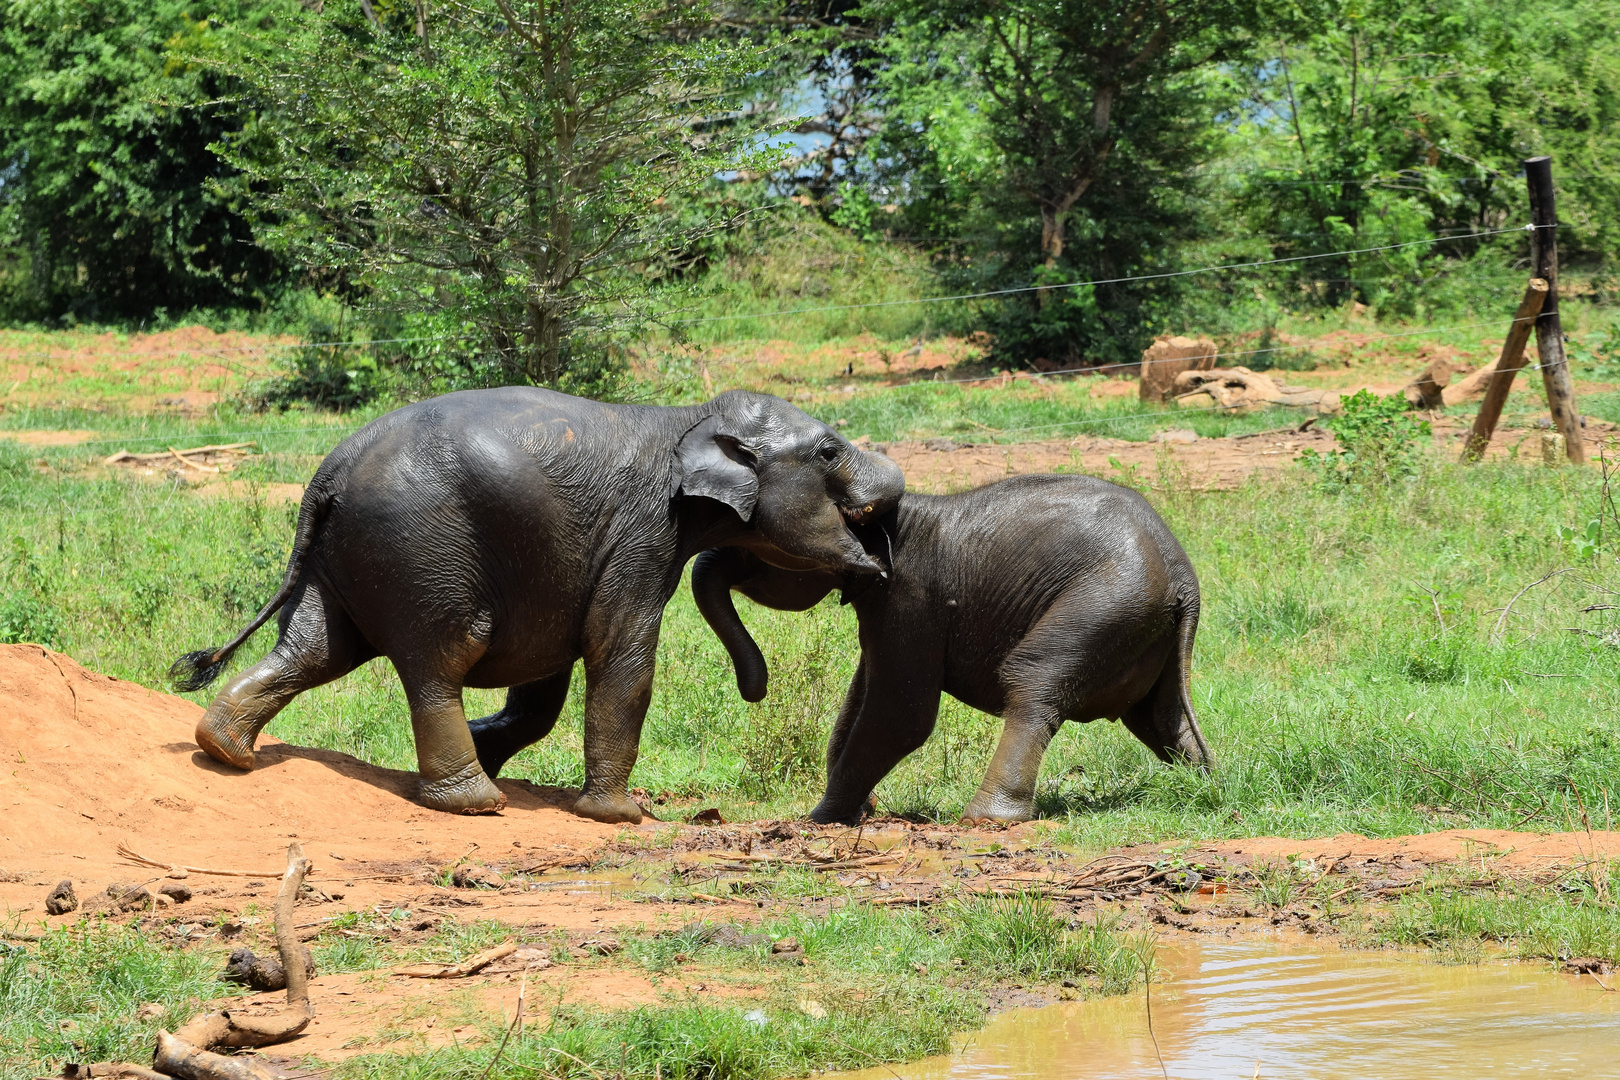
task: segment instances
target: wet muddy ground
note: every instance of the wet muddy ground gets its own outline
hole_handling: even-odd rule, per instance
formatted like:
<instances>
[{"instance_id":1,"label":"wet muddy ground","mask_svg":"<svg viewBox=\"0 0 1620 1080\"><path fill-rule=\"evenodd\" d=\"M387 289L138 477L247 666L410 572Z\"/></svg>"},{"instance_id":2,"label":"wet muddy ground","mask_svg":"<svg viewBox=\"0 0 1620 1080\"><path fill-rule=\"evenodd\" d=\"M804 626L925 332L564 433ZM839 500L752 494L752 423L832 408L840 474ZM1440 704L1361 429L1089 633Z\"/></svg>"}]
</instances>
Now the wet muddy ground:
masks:
<instances>
[{"instance_id":1,"label":"wet muddy ground","mask_svg":"<svg viewBox=\"0 0 1620 1080\"><path fill-rule=\"evenodd\" d=\"M1591 978L1502 961L1469 966L1443 965L1418 957L1325 949L1319 944L1282 935L1271 939L1166 944L1159 952L1160 971L1149 998L1141 994L1005 1012L961 1042L957 1053L904 1066L841 1074L854 1080L1108 1080L1278 1078L1345 1080L1457 1077L1615 1076L1620 1073L1620 993L1607 993Z\"/></svg>"}]
</instances>

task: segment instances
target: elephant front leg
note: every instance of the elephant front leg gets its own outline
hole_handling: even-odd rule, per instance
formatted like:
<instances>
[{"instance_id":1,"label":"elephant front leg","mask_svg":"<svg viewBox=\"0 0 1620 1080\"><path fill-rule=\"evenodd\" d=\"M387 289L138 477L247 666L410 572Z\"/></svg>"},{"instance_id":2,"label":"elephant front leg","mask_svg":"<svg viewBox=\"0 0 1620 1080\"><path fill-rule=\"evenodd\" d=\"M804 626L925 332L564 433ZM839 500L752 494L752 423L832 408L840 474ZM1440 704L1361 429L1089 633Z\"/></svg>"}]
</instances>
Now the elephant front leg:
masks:
<instances>
[{"instance_id":1,"label":"elephant front leg","mask_svg":"<svg viewBox=\"0 0 1620 1080\"><path fill-rule=\"evenodd\" d=\"M409 704L420 773L419 800L428 807L452 813L473 814L496 813L506 806L506 799L481 766L463 708L461 686L438 679L415 678L401 670Z\"/></svg>"},{"instance_id":2,"label":"elephant front leg","mask_svg":"<svg viewBox=\"0 0 1620 1080\"><path fill-rule=\"evenodd\" d=\"M1007 712L1001 737L981 786L963 810L962 818L969 821L986 819L1005 822L1028 821L1035 816L1034 795L1040 766L1047 747L1064 720L1048 710L1015 705Z\"/></svg>"},{"instance_id":3,"label":"elephant front leg","mask_svg":"<svg viewBox=\"0 0 1620 1080\"><path fill-rule=\"evenodd\" d=\"M875 787L901 760L924 744L934 728L938 712L940 684L921 671L902 669L896 675L894 665L863 656L830 740L828 780L824 795L809 817L818 824L857 823L873 806L871 800Z\"/></svg>"},{"instance_id":4,"label":"elephant front leg","mask_svg":"<svg viewBox=\"0 0 1620 1080\"><path fill-rule=\"evenodd\" d=\"M641 731L650 701L654 671L658 624L654 621L651 626L621 627L604 648L588 650L585 658L586 688L584 743L585 783L573 810L577 815L607 823L641 823L643 810L628 794L628 781L638 756Z\"/></svg>"}]
</instances>

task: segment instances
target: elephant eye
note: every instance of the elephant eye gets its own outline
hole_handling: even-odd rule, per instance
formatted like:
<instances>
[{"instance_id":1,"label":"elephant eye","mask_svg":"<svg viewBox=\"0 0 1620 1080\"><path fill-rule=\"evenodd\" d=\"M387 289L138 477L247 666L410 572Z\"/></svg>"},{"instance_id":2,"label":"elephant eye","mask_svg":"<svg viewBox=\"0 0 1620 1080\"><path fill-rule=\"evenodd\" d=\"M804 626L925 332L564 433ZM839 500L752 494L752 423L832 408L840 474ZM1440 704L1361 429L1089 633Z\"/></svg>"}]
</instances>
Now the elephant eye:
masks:
<instances>
[{"instance_id":1,"label":"elephant eye","mask_svg":"<svg viewBox=\"0 0 1620 1080\"><path fill-rule=\"evenodd\" d=\"M823 459L829 462L836 460L840 455L840 450L836 445L828 444L823 447L820 452Z\"/></svg>"}]
</instances>

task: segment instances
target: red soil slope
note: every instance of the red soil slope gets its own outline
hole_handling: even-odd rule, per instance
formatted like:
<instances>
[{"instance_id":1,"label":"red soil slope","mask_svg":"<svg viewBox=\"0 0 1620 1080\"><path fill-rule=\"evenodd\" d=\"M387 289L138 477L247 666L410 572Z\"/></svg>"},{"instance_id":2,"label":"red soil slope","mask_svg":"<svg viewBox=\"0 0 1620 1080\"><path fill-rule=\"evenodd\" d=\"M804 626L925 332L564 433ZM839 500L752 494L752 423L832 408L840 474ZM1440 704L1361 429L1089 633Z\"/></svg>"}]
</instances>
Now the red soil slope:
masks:
<instances>
[{"instance_id":1,"label":"red soil slope","mask_svg":"<svg viewBox=\"0 0 1620 1080\"><path fill-rule=\"evenodd\" d=\"M621 830L576 817L564 809L571 793L501 779L509 804L501 816L461 817L430 811L413 802L416 774L374 767L339 753L303 748L262 737L257 770L247 774L215 763L198 749L191 735L202 709L185 700L84 670L70 658L35 645L0 645L0 883L0 913L26 909L28 919L38 918L44 894L36 883L73 879L81 898L112 881L138 881L164 872L137 867L118 855L120 843L154 861L279 876L289 837L297 837L316 864L317 877L364 875L364 864L454 860L476 844L482 858L522 857L526 848L541 856L591 849Z\"/></svg>"}]
</instances>

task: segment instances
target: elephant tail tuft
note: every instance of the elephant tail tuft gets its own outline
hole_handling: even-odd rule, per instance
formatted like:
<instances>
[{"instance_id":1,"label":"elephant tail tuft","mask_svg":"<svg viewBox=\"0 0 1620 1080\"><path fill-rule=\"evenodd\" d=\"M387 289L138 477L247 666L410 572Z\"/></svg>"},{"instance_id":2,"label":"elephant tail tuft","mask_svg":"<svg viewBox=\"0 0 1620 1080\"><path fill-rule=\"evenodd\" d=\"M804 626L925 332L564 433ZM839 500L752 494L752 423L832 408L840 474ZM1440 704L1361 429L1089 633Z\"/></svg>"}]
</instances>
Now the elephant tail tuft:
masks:
<instances>
[{"instance_id":1,"label":"elephant tail tuft","mask_svg":"<svg viewBox=\"0 0 1620 1080\"><path fill-rule=\"evenodd\" d=\"M169 669L168 676L177 692L190 692L203 689L216 680L228 661L229 655L225 650L211 649L187 653L175 661Z\"/></svg>"},{"instance_id":2,"label":"elephant tail tuft","mask_svg":"<svg viewBox=\"0 0 1620 1080\"><path fill-rule=\"evenodd\" d=\"M189 692L203 689L217 678L236 650L288 601L302 575L304 561L313 545L317 530L330 509L333 495L332 484L324 466L306 489L300 512L289 562L278 590L248 625L223 647L187 653L172 663L168 673L177 692Z\"/></svg>"}]
</instances>

